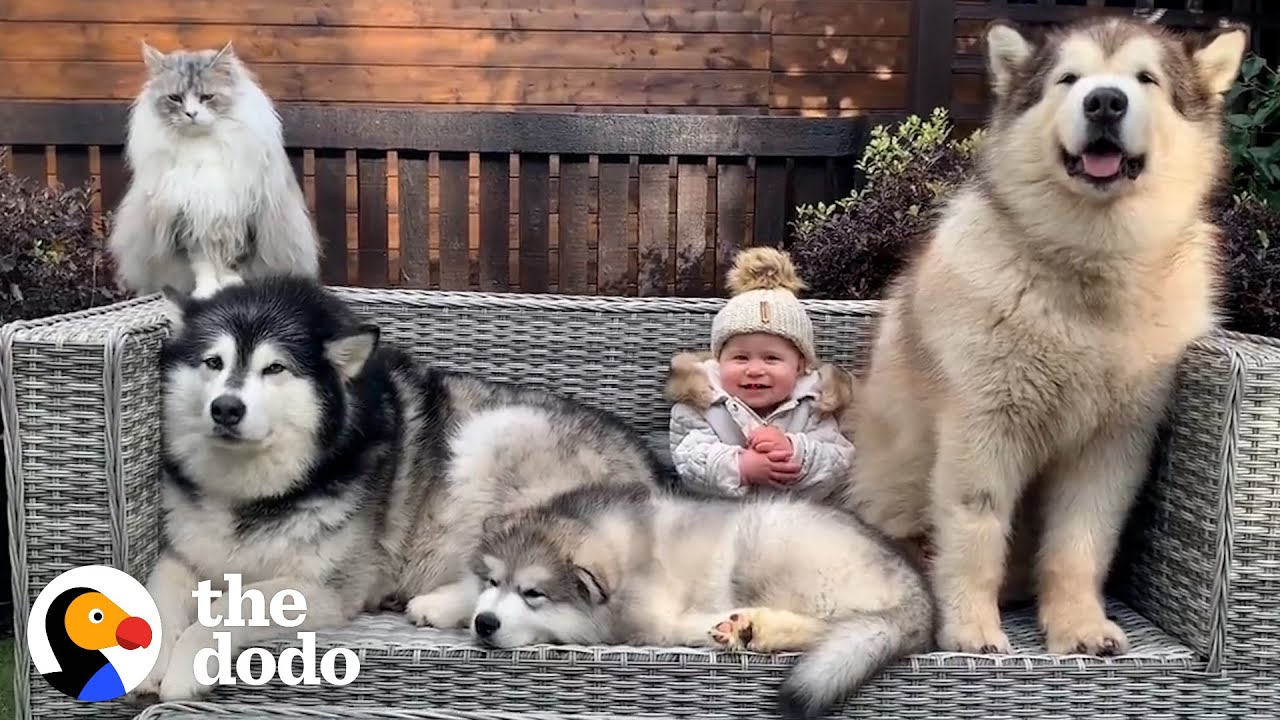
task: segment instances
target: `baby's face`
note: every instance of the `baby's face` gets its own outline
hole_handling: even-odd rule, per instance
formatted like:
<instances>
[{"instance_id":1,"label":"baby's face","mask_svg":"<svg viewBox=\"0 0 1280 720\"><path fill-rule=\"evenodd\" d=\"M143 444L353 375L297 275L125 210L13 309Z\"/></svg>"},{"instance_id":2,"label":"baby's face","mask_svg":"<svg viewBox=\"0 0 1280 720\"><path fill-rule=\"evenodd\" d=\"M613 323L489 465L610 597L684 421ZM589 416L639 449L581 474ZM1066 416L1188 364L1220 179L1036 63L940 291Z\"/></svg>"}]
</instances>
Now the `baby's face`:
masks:
<instances>
[{"instance_id":1,"label":"baby's face","mask_svg":"<svg viewBox=\"0 0 1280 720\"><path fill-rule=\"evenodd\" d=\"M803 356L791 342L779 336L763 333L753 333L734 336L722 348L719 358L721 383L729 394L741 400L758 413L767 413L785 401L792 393L802 368Z\"/></svg>"}]
</instances>

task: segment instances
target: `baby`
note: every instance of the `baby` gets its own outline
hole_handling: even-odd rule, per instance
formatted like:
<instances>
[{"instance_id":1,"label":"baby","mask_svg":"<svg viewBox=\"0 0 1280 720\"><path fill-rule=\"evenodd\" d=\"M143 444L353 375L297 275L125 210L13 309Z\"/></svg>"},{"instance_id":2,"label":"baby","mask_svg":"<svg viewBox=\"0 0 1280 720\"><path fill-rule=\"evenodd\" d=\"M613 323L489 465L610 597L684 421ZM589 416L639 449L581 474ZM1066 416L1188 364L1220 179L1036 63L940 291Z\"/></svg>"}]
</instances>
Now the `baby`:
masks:
<instances>
[{"instance_id":1,"label":"baby","mask_svg":"<svg viewBox=\"0 0 1280 720\"><path fill-rule=\"evenodd\" d=\"M788 256L774 248L760 247L742 251L727 277L732 297L712 320L711 353L679 353L673 358L665 392L672 405L669 436L672 459L683 483L691 489L726 496L741 496L756 490L798 490L818 501L825 500L845 482L853 454L853 444L839 431L838 418L851 401L853 381L845 370L817 362L811 322L795 294L805 287Z\"/></svg>"}]
</instances>

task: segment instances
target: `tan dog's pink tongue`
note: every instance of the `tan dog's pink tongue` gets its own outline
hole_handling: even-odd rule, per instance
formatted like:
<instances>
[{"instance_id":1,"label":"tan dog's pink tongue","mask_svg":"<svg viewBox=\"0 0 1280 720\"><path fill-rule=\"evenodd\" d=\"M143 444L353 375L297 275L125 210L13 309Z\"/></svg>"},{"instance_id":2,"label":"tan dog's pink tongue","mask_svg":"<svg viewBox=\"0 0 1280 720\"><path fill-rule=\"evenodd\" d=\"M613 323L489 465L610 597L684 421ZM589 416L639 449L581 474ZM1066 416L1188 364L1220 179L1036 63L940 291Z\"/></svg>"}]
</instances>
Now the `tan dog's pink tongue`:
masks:
<instances>
[{"instance_id":1,"label":"tan dog's pink tongue","mask_svg":"<svg viewBox=\"0 0 1280 720\"><path fill-rule=\"evenodd\" d=\"M1100 178L1106 178L1116 175L1119 171L1122 160L1122 156L1118 153L1097 154L1085 153L1082 157L1085 173L1091 177Z\"/></svg>"}]
</instances>

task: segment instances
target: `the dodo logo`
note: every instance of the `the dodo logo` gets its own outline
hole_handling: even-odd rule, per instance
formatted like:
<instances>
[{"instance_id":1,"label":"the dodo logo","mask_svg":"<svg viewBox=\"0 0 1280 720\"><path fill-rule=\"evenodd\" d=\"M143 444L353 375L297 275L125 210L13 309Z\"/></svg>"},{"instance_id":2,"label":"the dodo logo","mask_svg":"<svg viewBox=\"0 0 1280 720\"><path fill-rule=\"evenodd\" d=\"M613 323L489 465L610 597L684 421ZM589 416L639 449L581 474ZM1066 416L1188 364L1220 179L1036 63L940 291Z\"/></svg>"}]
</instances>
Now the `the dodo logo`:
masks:
<instances>
[{"instance_id":1,"label":"the dodo logo","mask_svg":"<svg viewBox=\"0 0 1280 720\"><path fill-rule=\"evenodd\" d=\"M150 672L158 656L161 631L158 609L143 585L126 573L108 566L93 565L74 568L56 577L37 595L28 623L28 645L36 669L50 685L67 695L81 701L106 701L121 697L141 683Z\"/></svg>"}]
</instances>

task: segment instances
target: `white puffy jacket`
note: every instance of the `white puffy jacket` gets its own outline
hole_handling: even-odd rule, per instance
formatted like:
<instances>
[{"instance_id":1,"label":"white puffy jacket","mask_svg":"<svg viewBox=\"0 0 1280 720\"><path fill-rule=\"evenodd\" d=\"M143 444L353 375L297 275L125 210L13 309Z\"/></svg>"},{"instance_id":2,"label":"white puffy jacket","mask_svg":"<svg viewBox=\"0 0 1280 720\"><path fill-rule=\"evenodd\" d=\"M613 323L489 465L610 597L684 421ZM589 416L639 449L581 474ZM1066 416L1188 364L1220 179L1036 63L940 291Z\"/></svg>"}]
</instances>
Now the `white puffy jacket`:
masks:
<instances>
[{"instance_id":1,"label":"white puffy jacket","mask_svg":"<svg viewBox=\"0 0 1280 720\"><path fill-rule=\"evenodd\" d=\"M851 402L853 381L847 372L829 363L799 378L791 397L763 419L744 403L729 395L720 384L718 362L708 353L681 353L673 357L666 384L666 397L672 404L669 432L671 458L683 482L691 487L723 496L741 497L753 491L775 491L769 486L742 485L738 459L752 430L770 424L785 432L793 445L793 460L801 465L801 478L783 491L799 492L821 502L846 481L855 447L841 431L838 419Z\"/></svg>"}]
</instances>

